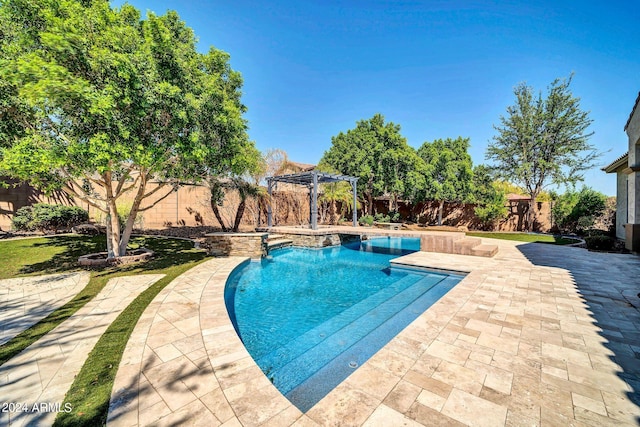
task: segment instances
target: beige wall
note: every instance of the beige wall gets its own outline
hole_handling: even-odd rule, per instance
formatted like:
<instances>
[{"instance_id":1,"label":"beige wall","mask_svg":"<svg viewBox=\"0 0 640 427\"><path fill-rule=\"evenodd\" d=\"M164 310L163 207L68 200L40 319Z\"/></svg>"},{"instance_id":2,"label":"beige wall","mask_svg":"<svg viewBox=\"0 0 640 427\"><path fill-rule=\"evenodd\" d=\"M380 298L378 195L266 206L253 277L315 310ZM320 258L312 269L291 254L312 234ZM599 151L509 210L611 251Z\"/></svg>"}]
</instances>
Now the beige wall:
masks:
<instances>
[{"instance_id":1,"label":"beige wall","mask_svg":"<svg viewBox=\"0 0 640 427\"><path fill-rule=\"evenodd\" d=\"M159 229L169 226L219 226L209 203L209 191L207 187L196 185L186 185L171 193L150 210L139 213L136 223L137 228ZM10 217L20 207L40 202L49 203L76 204L72 200L63 194L47 196L26 185L5 189L0 188L0 227L4 230L10 229ZM307 192L289 192L279 191L274 194L273 208L275 225L304 225L309 223L309 201ZM447 203L444 209L443 221L444 225L465 226L475 230L481 226L473 212L474 205ZM410 213L409 208L405 203L400 203L400 212L405 219L418 216L421 223L434 224L437 218L437 203L418 203ZM526 201L515 204L507 218L498 225L500 231L516 231L525 229L524 216L526 209ZM264 225L266 221L266 212L263 208L260 213L255 202L251 201L247 205L242 223L248 226ZM232 225L238 203L238 199L235 193L230 193L219 210L228 225ZM550 217L550 207L548 203L539 203L539 231L547 231L551 228ZM104 220L103 214L94 208L89 208L91 219L99 223ZM375 203L378 212L387 213L388 202L380 201ZM122 197L120 204L125 206L131 202L132 197ZM87 204L82 202L78 206L87 209ZM160 190L156 196L164 195L166 191ZM151 183L149 189L153 189L155 184Z\"/></svg>"},{"instance_id":2,"label":"beige wall","mask_svg":"<svg viewBox=\"0 0 640 427\"><path fill-rule=\"evenodd\" d=\"M0 185L0 229L7 231L11 228L11 219L14 213L22 207L31 205L42 202L43 203L73 205L73 201L63 192L55 192L49 195L43 193L26 184L21 184L16 186L16 181L0 177L0 181L8 185L8 189ZM86 203L83 208L87 208Z\"/></svg>"}]
</instances>

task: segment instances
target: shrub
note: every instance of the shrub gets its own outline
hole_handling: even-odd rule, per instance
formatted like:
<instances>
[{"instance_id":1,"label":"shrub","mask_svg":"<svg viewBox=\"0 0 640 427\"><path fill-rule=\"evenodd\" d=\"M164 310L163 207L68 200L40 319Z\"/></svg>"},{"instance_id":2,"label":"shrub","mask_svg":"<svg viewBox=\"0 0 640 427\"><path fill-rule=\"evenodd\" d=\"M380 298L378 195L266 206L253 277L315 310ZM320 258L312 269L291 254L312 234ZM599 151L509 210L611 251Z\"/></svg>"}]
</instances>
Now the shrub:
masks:
<instances>
[{"instance_id":1,"label":"shrub","mask_svg":"<svg viewBox=\"0 0 640 427\"><path fill-rule=\"evenodd\" d=\"M360 217L358 221L360 225L369 225L369 226L373 225L374 220L373 216L369 215L364 215Z\"/></svg>"},{"instance_id":2,"label":"shrub","mask_svg":"<svg viewBox=\"0 0 640 427\"><path fill-rule=\"evenodd\" d=\"M88 221L88 212L76 206L52 205L40 203L32 206L29 206L18 209L12 220L12 227L16 230L20 230L29 231L38 230L42 231L49 230L68 229L74 226L82 223Z\"/></svg>"},{"instance_id":3,"label":"shrub","mask_svg":"<svg viewBox=\"0 0 640 427\"><path fill-rule=\"evenodd\" d=\"M555 199L552 210L552 214L554 222L561 229L571 232L581 232L591 227L595 224L596 219L603 215L606 208L606 196L588 187L583 187L579 192L569 191L562 195L554 195Z\"/></svg>"},{"instance_id":4,"label":"shrub","mask_svg":"<svg viewBox=\"0 0 640 427\"><path fill-rule=\"evenodd\" d=\"M610 250L614 249L615 245L615 239L609 236L603 235L594 235L585 237L585 240L587 248L593 250Z\"/></svg>"},{"instance_id":5,"label":"shrub","mask_svg":"<svg viewBox=\"0 0 640 427\"><path fill-rule=\"evenodd\" d=\"M584 234L595 225L595 220L593 216L580 216L576 222L575 229L576 233L580 234Z\"/></svg>"},{"instance_id":6,"label":"shrub","mask_svg":"<svg viewBox=\"0 0 640 427\"><path fill-rule=\"evenodd\" d=\"M401 216L399 212L394 210L389 212L390 222L400 222L401 220Z\"/></svg>"},{"instance_id":7,"label":"shrub","mask_svg":"<svg viewBox=\"0 0 640 427\"><path fill-rule=\"evenodd\" d=\"M374 221L378 222L387 223L391 221L391 220L390 216L385 214L379 213L377 213L374 217Z\"/></svg>"}]
</instances>

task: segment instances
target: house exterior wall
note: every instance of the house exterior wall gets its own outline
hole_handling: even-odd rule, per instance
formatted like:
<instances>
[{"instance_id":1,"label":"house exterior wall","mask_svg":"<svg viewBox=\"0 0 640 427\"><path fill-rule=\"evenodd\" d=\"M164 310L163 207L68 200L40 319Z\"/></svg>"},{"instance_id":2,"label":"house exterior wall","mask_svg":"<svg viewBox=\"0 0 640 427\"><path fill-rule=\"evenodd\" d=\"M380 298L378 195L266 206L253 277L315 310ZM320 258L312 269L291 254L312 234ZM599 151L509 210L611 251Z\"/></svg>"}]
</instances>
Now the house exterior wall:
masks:
<instances>
[{"instance_id":1,"label":"house exterior wall","mask_svg":"<svg viewBox=\"0 0 640 427\"><path fill-rule=\"evenodd\" d=\"M629 143L629 167L631 170L628 176L628 197L627 201L628 211L628 221L626 227L626 248L633 251L640 251L640 109L636 107L626 127Z\"/></svg>"},{"instance_id":2,"label":"house exterior wall","mask_svg":"<svg viewBox=\"0 0 640 427\"><path fill-rule=\"evenodd\" d=\"M616 173L617 182L616 205L616 226L615 230L616 238L624 240L626 236L625 225L627 223L628 215L628 194L627 183L628 175L622 172L622 170L618 170Z\"/></svg>"}]
</instances>

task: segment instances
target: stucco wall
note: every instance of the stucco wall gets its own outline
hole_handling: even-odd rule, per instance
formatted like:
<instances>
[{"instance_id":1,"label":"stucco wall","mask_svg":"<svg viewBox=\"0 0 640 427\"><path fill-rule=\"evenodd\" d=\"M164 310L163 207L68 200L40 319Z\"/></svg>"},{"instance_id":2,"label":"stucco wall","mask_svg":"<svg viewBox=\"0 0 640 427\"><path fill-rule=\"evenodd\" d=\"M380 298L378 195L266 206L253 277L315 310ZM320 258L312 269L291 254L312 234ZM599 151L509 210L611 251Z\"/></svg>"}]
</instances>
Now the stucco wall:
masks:
<instances>
[{"instance_id":1,"label":"stucco wall","mask_svg":"<svg viewBox=\"0 0 640 427\"><path fill-rule=\"evenodd\" d=\"M632 168L640 166L640 106L636 106L634 113L627 126L626 131L628 136L629 158L629 166ZM640 171L631 171L628 177L628 222L632 224L640 224Z\"/></svg>"},{"instance_id":2,"label":"stucco wall","mask_svg":"<svg viewBox=\"0 0 640 427\"><path fill-rule=\"evenodd\" d=\"M625 225L628 221L628 212L627 181L628 175L620 170L616 172L617 184L616 207L616 237L623 240L625 239Z\"/></svg>"}]
</instances>

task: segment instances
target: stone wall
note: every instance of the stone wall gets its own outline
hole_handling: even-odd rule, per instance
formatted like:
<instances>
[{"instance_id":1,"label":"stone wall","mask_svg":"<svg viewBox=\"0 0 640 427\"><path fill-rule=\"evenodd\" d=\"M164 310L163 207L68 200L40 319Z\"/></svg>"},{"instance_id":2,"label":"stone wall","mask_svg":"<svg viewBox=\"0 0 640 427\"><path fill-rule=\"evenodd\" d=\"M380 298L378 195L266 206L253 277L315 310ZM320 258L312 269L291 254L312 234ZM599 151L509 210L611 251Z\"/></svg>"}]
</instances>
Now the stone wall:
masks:
<instances>
[{"instance_id":1,"label":"stone wall","mask_svg":"<svg viewBox=\"0 0 640 427\"><path fill-rule=\"evenodd\" d=\"M213 256L244 256L254 258L261 258L267 255L267 233L211 233L205 235L205 243L201 245L206 249L209 254Z\"/></svg>"},{"instance_id":2,"label":"stone wall","mask_svg":"<svg viewBox=\"0 0 640 427\"><path fill-rule=\"evenodd\" d=\"M289 234L280 232L277 234L282 234L287 239L291 240L293 245L302 247L319 248L330 246L336 246L348 241L354 241L358 239L358 236L347 235L334 233L320 234Z\"/></svg>"}]
</instances>

